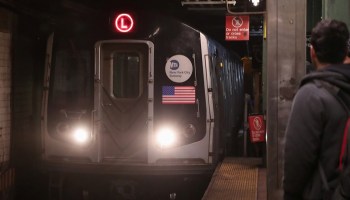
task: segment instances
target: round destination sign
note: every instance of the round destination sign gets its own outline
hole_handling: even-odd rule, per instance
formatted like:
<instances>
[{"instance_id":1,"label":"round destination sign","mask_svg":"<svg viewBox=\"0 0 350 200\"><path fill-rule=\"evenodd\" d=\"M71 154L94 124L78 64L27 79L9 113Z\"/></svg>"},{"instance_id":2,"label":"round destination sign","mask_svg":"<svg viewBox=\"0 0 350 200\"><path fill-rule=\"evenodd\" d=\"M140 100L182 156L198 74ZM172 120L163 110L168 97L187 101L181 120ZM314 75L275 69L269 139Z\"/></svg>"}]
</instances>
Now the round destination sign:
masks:
<instances>
[{"instance_id":1,"label":"round destination sign","mask_svg":"<svg viewBox=\"0 0 350 200\"><path fill-rule=\"evenodd\" d=\"M177 83L181 83L187 81L190 77L192 74L193 70L193 66L190 60L186 56L182 55L174 55L168 59L165 66L165 70L166 74L170 80Z\"/></svg>"}]
</instances>

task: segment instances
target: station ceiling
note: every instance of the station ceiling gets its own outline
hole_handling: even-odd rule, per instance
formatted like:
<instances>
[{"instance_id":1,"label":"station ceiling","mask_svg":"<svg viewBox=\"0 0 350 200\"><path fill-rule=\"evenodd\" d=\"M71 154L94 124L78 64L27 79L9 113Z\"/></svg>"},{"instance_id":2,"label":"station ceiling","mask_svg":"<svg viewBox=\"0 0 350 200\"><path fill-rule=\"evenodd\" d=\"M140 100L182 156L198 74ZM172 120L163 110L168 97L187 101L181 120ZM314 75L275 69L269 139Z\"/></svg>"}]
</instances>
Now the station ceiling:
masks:
<instances>
[{"instance_id":1,"label":"station ceiling","mask_svg":"<svg viewBox=\"0 0 350 200\"><path fill-rule=\"evenodd\" d=\"M225 41L225 24L226 16L233 12L237 13L242 12L253 12L258 13L266 10L266 0L259 0L258 6L253 6L252 0L0 0L0 6L4 6L27 14L36 15L49 15L53 13L62 12L87 13L89 12L109 10L115 8L119 10L126 9L147 10L172 16L179 19L205 33L220 42L226 46L234 46L235 50L241 52L241 56L249 54L253 44L261 45L261 37L257 40L253 36L249 42L231 42ZM251 33L255 31L259 33L255 36L261 36L263 21L263 14L254 14L250 16L250 27Z\"/></svg>"},{"instance_id":2,"label":"station ceiling","mask_svg":"<svg viewBox=\"0 0 350 200\"><path fill-rule=\"evenodd\" d=\"M85 5L92 8L97 7L101 9L107 9L113 7L119 8L121 7L148 10L155 12L159 12L167 15L171 15L177 18L215 38L216 40L224 42L225 34L225 16L231 12L261 12L266 10L266 0L259 0L259 4L257 6L253 6L252 0L178 0L106 0L102 1L90 0L62 0L62 2L73 2ZM262 15L251 15L250 26L256 28L260 27L262 24Z\"/></svg>"}]
</instances>

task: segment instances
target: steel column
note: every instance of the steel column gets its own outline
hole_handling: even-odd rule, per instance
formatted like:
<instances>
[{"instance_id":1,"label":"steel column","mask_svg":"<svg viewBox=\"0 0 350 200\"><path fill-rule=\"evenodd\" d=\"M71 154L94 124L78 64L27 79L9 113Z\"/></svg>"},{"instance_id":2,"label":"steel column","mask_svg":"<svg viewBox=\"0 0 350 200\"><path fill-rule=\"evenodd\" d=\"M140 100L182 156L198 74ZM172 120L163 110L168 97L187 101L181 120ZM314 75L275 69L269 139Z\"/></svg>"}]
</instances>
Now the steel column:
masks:
<instances>
[{"instance_id":1,"label":"steel column","mask_svg":"<svg viewBox=\"0 0 350 200\"><path fill-rule=\"evenodd\" d=\"M306 0L267 0L267 64L266 68L267 72L267 160L267 192L269 200L282 199L283 158L284 141L283 143L284 134L293 98L298 86L300 80L305 74L306 48Z\"/></svg>"}]
</instances>

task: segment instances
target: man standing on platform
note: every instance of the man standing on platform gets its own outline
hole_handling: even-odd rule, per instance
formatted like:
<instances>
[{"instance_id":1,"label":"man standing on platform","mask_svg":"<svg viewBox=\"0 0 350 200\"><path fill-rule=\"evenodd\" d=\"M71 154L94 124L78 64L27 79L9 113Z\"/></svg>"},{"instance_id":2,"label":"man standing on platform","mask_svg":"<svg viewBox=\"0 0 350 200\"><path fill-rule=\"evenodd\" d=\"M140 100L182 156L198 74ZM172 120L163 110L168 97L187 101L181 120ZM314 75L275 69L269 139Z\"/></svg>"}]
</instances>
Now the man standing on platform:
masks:
<instances>
[{"instance_id":1,"label":"man standing on platform","mask_svg":"<svg viewBox=\"0 0 350 200\"><path fill-rule=\"evenodd\" d=\"M285 134L284 169L283 189L284 191L284 200L323 200L332 195L339 182L339 155L341 151L342 141L347 120L347 113L345 108L338 100L335 95L329 92L325 85L334 86L344 93L350 93L350 65L343 64L347 53L347 42L349 38L349 31L345 23L337 20L322 20L312 29L311 38L310 54L313 64L318 70L309 74L302 79L300 87L294 99ZM350 191L349 187L344 189Z\"/></svg>"}]
</instances>

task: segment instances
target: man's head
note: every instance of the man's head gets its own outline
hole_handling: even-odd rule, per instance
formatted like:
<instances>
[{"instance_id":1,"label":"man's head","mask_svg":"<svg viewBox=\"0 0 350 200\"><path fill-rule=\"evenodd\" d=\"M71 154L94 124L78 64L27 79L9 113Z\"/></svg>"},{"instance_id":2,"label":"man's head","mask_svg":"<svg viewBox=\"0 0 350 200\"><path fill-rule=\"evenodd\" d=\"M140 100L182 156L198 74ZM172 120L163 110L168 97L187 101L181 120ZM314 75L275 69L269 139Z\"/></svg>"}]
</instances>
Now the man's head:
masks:
<instances>
[{"instance_id":1,"label":"man's head","mask_svg":"<svg viewBox=\"0 0 350 200\"><path fill-rule=\"evenodd\" d=\"M337 20L322 20L313 28L310 41L311 45L310 54L311 54L312 62L318 67L316 68L321 68L327 65L332 64L336 64L343 63L347 52L347 43L349 39L349 31L345 23Z\"/></svg>"}]
</instances>

